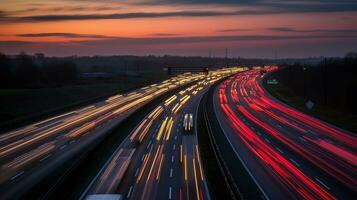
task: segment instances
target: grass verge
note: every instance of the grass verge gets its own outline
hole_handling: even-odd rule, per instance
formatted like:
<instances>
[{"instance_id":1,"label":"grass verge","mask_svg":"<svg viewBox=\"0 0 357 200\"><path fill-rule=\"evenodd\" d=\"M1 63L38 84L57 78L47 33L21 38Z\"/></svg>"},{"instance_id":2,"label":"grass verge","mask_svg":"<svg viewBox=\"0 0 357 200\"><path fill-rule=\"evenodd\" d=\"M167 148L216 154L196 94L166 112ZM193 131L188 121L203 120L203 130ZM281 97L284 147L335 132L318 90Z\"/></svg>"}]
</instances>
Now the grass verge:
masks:
<instances>
[{"instance_id":1,"label":"grass verge","mask_svg":"<svg viewBox=\"0 0 357 200\"><path fill-rule=\"evenodd\" d=\"M274 73L270 73L263 81L263 85L272 96L302 112L327 122L335 125L339 127L350 131L357 134L357 115L343 111L338 110L332 107L329 107L318 104L315 103L314 107L310 110L305 107L306 100L301 96L297 95L288 87L280 82L277 76L274 75ZM279 84L275 85L268 85L265 80L269 78L274 78L278 80Z\"/></svg>"}]
</instances>

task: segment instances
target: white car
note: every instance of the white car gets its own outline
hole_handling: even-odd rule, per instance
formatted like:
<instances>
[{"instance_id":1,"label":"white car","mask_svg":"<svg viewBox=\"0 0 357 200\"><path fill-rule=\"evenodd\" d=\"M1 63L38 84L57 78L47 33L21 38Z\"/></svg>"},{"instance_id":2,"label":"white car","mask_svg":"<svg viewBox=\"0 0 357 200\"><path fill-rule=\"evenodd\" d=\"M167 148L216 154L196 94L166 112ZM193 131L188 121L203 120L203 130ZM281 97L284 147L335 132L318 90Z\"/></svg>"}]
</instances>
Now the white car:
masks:
<instances>
[{"instance_id":1,"label":"white car","mask_svg":"<svg viewBox=\"0 0 357 200\"><path fill-rule=\"evenodd\" d=\"M183 126L184 130L188 132L192 131L193 127L193 114L189 113L187 113L184 115L184 119Z\"/></svg>"}]
</instances>

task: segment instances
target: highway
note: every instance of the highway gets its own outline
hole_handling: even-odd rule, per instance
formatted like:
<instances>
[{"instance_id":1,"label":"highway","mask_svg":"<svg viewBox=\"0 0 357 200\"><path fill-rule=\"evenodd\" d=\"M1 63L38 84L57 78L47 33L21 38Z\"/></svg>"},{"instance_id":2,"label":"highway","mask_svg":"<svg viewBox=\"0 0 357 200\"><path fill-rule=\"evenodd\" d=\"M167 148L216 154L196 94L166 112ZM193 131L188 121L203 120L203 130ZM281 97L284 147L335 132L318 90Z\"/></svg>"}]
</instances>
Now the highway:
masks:
<instances>
[{"instance_id":1,"label":"highway","mask_svg":"<svg viewBox=\"0 0 357 200\"><path fill-rule=\"evenodd\" d=\"M245 68L225 68L210 72L193 74L189 73L173 77L165 81L135 90L125 94L119 94L97 103L20 128L0 135L0 199L18 198L46 177L50 176L52 171L92 148L112 130L136 111L163 94L171 91L173 95L155 105L156 107L145 114L137 115L141 121L134 124L133 129L122 133L127 137L113 148L114 152L109 158L104 164L99 171L94 170L94 176L88 176L89 183L84 182L81 199L90 199L96 195L120 195L124 199L211 199L209 187L215 184L207 181L198 143L197 116L202 97L210 90L209 103L205 104L207 118L206 123L211 123L210 135L216 142L216 150L220 151L220 159L224 160L224 169L230 179L223 184L232 184L231 191L237 188L236 193L243 196L250 193L238 188L243 183L237 177L240 172L234 171L239 164L253 184L248 186L258 188L260 192L254 196L266 199L354 199L357 193L356 167L357 163L357 139L354 134L302 113L277 100L268 93L263 86L266 77L278 67L266 67L264 75L259 67L249 70ZM193 114L193 129L184 127L184 114ZM215 82L217 86L211 87Z\"/></svg>"},{"instance_id":2,"label":"highway","mask_svg":"<svg viewBox=\"0 0 357 200\"><path fill-rule=\"evenodd\" d=\"M213 98L214 111L220 127L224 134L218 137L224 137L229 143L236 155L236 162L242 162L256 184L267 199L355 199L357 190L356 168L357 160L356 152L357 138L353 134L302 113L273 98L261 85L264 78L259 69L253 69L236 75L228 79L215 88ZM276 69L276 67L267 68L268 73Z\"/></svg>"},{"instance_id":3,"label":"highway","mask_svg":"<svg viewBox=\"0 0 357 200\"><path fill-rule=\"evenodd\" d=\"M136 90L126 94L112 96L106 100L80 109L47 119L37 123L12 131L0 135L0 196L4 197L20 194L30 184L36 183L40 178L49 174L52 169L58 166L72 155L82 151L84 148L89 148L91 144L103 137L114 127L136 110L140 108L147 103L164 93L178 87L178 86L200 80L204 78L204 74L189 74L187 75L180 75L171 79Z\"/></svg>"},{"instance_id":4,"label":"highway","mask_svg":"<svg viewBox=\"0 0 357 200\"><path fill-rule=\"evenodd\" d=\"M219 80L238 71L218 74L210 74L203 80L192 86L182 90L176 94L170 97L146 116L119 146L115 152L103 167L97 174L82 195L82 199L98 194L121 194L124 199L210 199L209 192L206 184L197 140L196 119L198 106L203 94L208 90L209 86ZM194 120L193 130L189 131L185 131L183 125L183 119L185 113L192 113Z\"/></svg>"}]
</instances>

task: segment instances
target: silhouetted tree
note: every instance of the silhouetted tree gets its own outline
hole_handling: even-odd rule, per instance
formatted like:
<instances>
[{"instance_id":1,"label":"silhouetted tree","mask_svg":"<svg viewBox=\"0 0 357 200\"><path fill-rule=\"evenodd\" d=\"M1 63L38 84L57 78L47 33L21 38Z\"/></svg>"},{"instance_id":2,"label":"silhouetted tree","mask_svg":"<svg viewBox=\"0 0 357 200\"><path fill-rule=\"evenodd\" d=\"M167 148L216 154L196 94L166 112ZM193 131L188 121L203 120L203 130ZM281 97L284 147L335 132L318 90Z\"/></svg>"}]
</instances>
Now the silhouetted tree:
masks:
<instances>
[{"instance_id":1,"label":"silhouetted tree","mask_svg":"<svg viewBox=\"0 0 357 200\"><path fill-rule=\"evenodd\" d=\"M39 84L41 75L40 71L33 61L32 58L24 53L20 53L16 58L16 63L14 72L15 78L15 85L18 86L23 86L28 87L35 86Z\"/></svg>"},{"instance_id":2,"label":"silhouetted tree","mask_svg":"<svg viewBox=\"0 0 357 200\"><path fill-rule=\"evenodd\" d=\"M11 60L4 54L0 53L0 87L3 88L9 87L11 84L13 76L12 73L11 69L12 65Z\"/></svg>"}]
</instances>

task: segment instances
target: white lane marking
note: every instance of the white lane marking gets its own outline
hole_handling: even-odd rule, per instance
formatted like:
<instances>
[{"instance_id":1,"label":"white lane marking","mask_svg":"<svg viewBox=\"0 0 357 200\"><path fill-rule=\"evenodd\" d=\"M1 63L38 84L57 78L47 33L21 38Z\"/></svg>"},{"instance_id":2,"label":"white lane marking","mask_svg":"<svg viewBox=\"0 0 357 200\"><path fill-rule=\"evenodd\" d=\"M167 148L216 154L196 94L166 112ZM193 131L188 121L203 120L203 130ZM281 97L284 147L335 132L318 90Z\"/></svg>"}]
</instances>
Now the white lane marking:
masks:
<instances>
[{"instance_id":1,"label":"white lane marking","mask_svg":"<svg viewBox=\"0 0 357 200\"><path fill-rule=\"evenodd\" d=\"M137 177L139 170L139 169L138 167L135 173L135 177Z\"/></svg>"},{"instance_id":2,"label":"white lane marking","mask_svg":"<svg viewBox=\"0 0 357 200\"><path fill-rule=\"evenodd\" d=\"M45 157L41 159L40 158L40 162L44 161L45 160L51 156L51 154L50 154Z\"/></svg>"},{"instance_id":3,"label":"white lane marking","mask_svg":"<svg viewBox=\"0 0 357 200\"><path fill-rule=\"evenodd\" d=\"M143 161L145 154L144 154L141 159L141 161Z\"/></svg>"},{"instance_id":4,"label":"white lane marking","mask_svg":"<svg viewBox=\"0 0 357 200\"><path fill-rule=\"evenodd\" d=\"M171 161L174 162L174 155L172 155L172 157Z\"/></svg>"},{"instance_id":5,"label":"white lane marking","mask_svg":"<svg viewBox=\"0 0 357 200\"><path fill-rule=\"evenodd\" d=\"M175 137L175 140L177 140L177 134Z\"/></svg>"},{"instance_id":6,"label":"white lane marking","mask_svg":"<svg viewBox=\"0 0 357 200\"><path fill-rule=\"evenodd\" d=\"M130 186L128 193L126 197L129 198L131 194L132 188L134 186Z\"/></svg>"},{"instance_id":7,"label":"white lane marking","mask_svg":"<svg viewBox=\"0 0 357 200\"><path fill-rule=\"evenodd\" d=\"M265 140L269 143L271 143L270 140L269 141L266 137Z\"/></svg>"},{"instance_id":8,"label":"white lane marking","mask_svg":"<svg viewBox=\"0 0 357 200\"><path fill-rule=\"evenodd\" d=\"M282 150L277 147L276 146L276 151L277 149L280 153L284 153Z\"/></svg>"},{"instance_id":9,"label":"white lane marking","mask_svg":"<svg viewBox=\"0 0 357 200\"><path fill-rule=\"evenodd\" d=\"M170 172L170 179L172 177L173 173L173 169L171 167Z\"/></svg>"},{"instance_id":10,"label":"white lane marking","mask_svg":"<svg viewBox=\"0 0 357 200\"><path fill-rule=\"evenodd\" d=\"M171 199L171 198L172 194L171 196L172 192L172 188L170 186L169 189L169 199Z\"/></svg>"},{"instance_id":11,"label":"white lane marking","mask_svg":"<svg viewBox=\"0 0 357 200\"><path fill-rule=\"evenodd\" d=\"M176 144L173 145L173 150L175 150L176 146Z\"/></svg>"},{"instance_id":12,"label":"white lane marking","mask_svg":"<svg viewBox=\"0 0 357 200\"><path fill-rule=\"evenodd\" d=\"M61 150L65 148L66 148L67 145L64 145L60 147Z\"/></svg>"},{"instance_id":13,"label":"white lane marking","mask_svg":"<svg viewBox=\"0 0 357 200\"><path fill-rule=\"evenodd\" d=\"M255 132L260 136L261 136L261 133L258 131Z\"/></svg>"},{"instance_id":14,"label":"white lane marking","mask_svg":"<svg viewBox=\"0 0 357 200\"><path fill-rule=\"evenodd\" d=\"M277 127L281 128L283 127L278 124L277 125L277 126Z\"/></svg>"},{"instance_id":15,"label":"white lane marking","mask_svg":"<svg viewBox=\"0 0 357 200\"><path fill-rule=\"evenodd\" d=\"M10 179L12 181L23 174L25 172L23 171L22 171L18 173Z\"/></svg>"},{"instance_id":16,"label":"white lane marking","mask_svg":"<svg viewBox=\"0 0 357 200\"><path fill-rule=\"evenodd\" d=\"M73 144L76 140L73 140L69 142L69 144Z\"/></svg>"},{"instance_id":17,"label":"white lane marking","mask_svg":"<svg viewBox=\"0 0 357 200\"><path fill-rule=\"evenodd\" d=\"M295 165L299 167L300 166L296 161L291 158L290 157L290 161L292 161Z\"/></svg>"},{"instance_id":18,"label":"white lane marking","mask_svg":"<svg viewBox=\"0 0 357 200\"><path fill-rule=\"evenodd\" d=\"M319 183L329 190L330 190L330 187L329 187L319 179L317 178L315 178Z\"/></svg>"},{"instance_id":19,"label":"white lane marking","mask_svg":"<svg viewBox=\"0 0 357 200\"><path fill-rule=\"evenodd\" d=\"M250 128L254 131L255 131L255 129L252 125Z\"/></svg>"},{"instance_id":20,"label":"white lane marking","mask_svg":"<svg viewBox=\"0 0 357 200\"><path fill-rule=\"evenodd\" d=\"M151 141L150 141L147 146L146 149L150 149L149 148L151 144Z\"/></svg>"}]
</instances>

